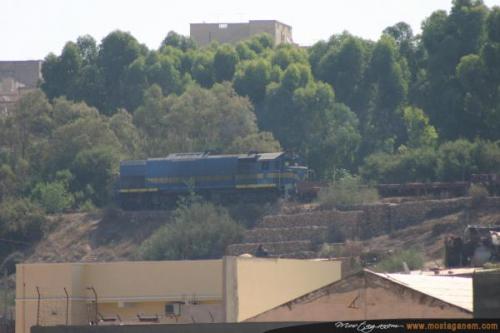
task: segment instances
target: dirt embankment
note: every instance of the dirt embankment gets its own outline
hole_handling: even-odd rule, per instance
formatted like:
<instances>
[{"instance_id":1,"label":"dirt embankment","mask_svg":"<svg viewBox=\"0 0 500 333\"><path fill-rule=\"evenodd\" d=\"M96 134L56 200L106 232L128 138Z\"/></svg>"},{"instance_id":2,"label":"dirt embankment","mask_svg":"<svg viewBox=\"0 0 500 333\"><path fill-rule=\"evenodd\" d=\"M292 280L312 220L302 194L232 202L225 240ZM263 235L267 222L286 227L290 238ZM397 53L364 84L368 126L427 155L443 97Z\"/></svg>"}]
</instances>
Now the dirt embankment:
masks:
<instances>
[{"instance_id":1,"label":"dirt embankment","mask_svg":"<svg viewBox=\"0 0 500 333\"><path fill-rule=\"evenodd\" d=\"M125 212L117 210L105 210L97 213L83 213L65 214L49 217L44 236L28 253L25 262L64 262L133 260L138 246L158 228L169 220L171 213L164 211L153 211Z\"/></svg>"}]
</instances>

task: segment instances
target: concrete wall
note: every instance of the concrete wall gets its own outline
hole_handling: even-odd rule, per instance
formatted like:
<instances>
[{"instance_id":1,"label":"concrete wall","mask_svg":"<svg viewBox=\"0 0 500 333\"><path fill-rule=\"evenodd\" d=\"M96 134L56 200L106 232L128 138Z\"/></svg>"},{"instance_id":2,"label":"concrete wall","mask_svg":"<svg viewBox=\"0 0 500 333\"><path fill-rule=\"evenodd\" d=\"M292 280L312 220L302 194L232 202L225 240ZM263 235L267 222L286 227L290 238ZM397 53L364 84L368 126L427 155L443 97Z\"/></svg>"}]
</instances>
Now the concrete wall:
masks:
<instances>
[{"instance_id":1,"label":"concrete wall","mask_svg":"<svg viewBox=\"0 0 500 333\"><path fill-rule=\"evenodd\" d=\"M94 287L98 297L98 311L104 316L119 316L125 321L137 321L137 314L157 314L162 322L175 322L175 318L166 318L164 304L171 302L184 302L183 310L177 322L192 322L193 318L201 322L221 321L223 317L222 296L222 260L204 260L200 261L127 262L105 263L28 264L21 264L16 267L16 333L29 333L29 328L38 322L42 325L61 325L65 324L76 325L88 324L89 320L95 320L95 297L89 287ZM39 311L37 287L40 293ZM67 299L65 289L68 294Z\"/></svg>"},{"instance_id":2,"label":"concrete wall","mask_svg":"<svg viewBox=\"0 0 500 333\"><path fill-rule=\"evenodd\" d=\"M253 317L247 320L252 322L269 321L334 321L388 319L421 318L472 318L471 313L458 307L449 304L372 274L359 273L326 287Z\"/></svg>"},{"instance_id":3,"label":"concrete wall","mask_svg":"<svg viewBox=\"0 0 500 333\"><path fill-rule=\"evenodd\" d=\"M190 36L199 46L205 46L214 41L218 41L220 43L235 43L247 39L256 34L267 33L272 36L275 44L288 43L292 43L292 32L290 27L274 20L255 20L248 23L194 23L190 25Z\"/></svg>"},{"instance_id":4,"label":"concrete wall","mask_svg":"<svg viewBox=\"0 0 500 333\"><path fill-rule=\"evenodd\" d=\"M226 289L224 293L226 305L226 322L240 322L294 298L340 279L341 275L341 261L315 260L273 259L244 258L239 257L225 257L226 275Z\"/></svg>"},{"instance_id":5,"label":"concrete wall","mask_svg":"<svg viewBox=\"0 0 500 333\"><path fill-rule=\"evenodd\" d=\"M341 263L334 261L226 257L221 260L142 262L18 264L16 268L16 333L28 333L31 327L38 323L43 326L64 325L85 325L103 318L121 318L112 322L102 322L98 324L139 324L138 315L158 317L158 323L176 323L240 321L339 279L341 275ZM181 303L180 316L174 317L166 313L165 304ZM93 291L97 293L97 305ZM40 294L39 302L37 288Z\"/></svg>"},{"instance_id":6,"label":"concrete wall","mask_svg":"<svg viewBox=\"0 0 500 333\"><path fill-rule=\"evenodd\" d=\"M41 78L41 67L42 61L35 60L33 61L0 61L0 79L11 78L29 88L33 88L37 86L38 82Z\"/></svg>"},{"instance_id":7,"label":"concrete wall","mask_svg":"<svg viewBox=\"0 0 500 333\"><path fill-rule=\"evenodd\" d=\"M474 318L500 318L500 270L492 270L481 272L475 272L473 275L473 298Z\"/></svg>"}]
</instances>

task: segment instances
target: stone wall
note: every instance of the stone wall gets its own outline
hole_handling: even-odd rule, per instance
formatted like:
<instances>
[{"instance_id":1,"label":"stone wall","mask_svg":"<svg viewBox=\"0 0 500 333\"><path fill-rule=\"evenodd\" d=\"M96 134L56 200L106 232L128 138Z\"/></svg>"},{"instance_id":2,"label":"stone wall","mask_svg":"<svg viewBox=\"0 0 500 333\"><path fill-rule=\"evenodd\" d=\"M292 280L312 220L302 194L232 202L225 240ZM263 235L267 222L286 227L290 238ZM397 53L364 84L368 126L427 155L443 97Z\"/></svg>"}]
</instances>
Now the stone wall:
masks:
<instances>
[{"instance_id":1,"label":"stone wall","mask_svg":"<svg viewBox=\"0 0 500 333\"><path fill-rule=\"evenodd\" d=\"M357 238L359 234L358 226L363 216L363 211L343 211L333 210L323 211L317 211L288 215L273 215L264 217L261 223L258 224L258 228L280 228L301 227L314 226L333 227L344 235L346 238L353 239Z\"/></svg>"},{"instance_id":2,"label":"stone wall","mask_svg":"<svg viewBox=\"0 0 500 333\"><path fill-rule=\"evenodd\" d=\"M309 226L307 227L275 228L256 228L245 232L243 242L246 243L275 242L280 242L302 240L309 240L314 243L322 242L328 231L328 227L322 226Z\"/></svg>"},{"instance_id":3,"label":"stone wall","mask_svg":"<svg viewBox=\"0 0 500 333\"><path fill-rule=\"evenodd\" d=\"M359 238L366 239L385 234L421 223L427 219L438 218L461 211L466 208L471 206L471 198L466 197L441 200L436 200L414 201L397 204L380 204L362 205L347 207L343 209L349 209L362 210L363 214L360 220L359 227ZM482 204L482 208L500 208L500 197L489 197Z\"/></svg>"},{"instance_id":4,"label":"stone wall","mask_svg":"<svg viewBox=\"0 0 500 333\"><path fill-rule=\"evenodd\" d=\"M410 201L398 204L390 203L382 203L344 207L342 211L338 210L315 210L290 214L273 215L267 216L253 229L246 231L242 244L235 244L228 247L227 254L236 255L247 253L254 254L259 244L264 244L270 255L278 256L309 252L315 249L315 245L325 242L366 239L386 234L418 224L428 219L437 218L458 212L471 206L471 198L462 198L453 199ZM481 209L500 209L500 197L489 197L481 203ZM338 236L343 239L331 240L333 236Z\"/></svg>"}]
</instances>

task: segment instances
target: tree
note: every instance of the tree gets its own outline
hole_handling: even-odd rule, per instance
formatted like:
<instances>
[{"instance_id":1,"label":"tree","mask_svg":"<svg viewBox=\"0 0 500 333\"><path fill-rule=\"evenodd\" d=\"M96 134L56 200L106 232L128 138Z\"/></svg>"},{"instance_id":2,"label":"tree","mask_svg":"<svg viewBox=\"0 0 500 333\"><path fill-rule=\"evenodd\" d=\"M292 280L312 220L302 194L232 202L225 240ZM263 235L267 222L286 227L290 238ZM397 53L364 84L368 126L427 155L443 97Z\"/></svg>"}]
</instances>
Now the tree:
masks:
<instances>
[{"instance_id":1,"label":"tree","mask_svg":"<svg viewBox=\"0 0 500 333\"><path fill-rule=\"evenodd\" d=\"M46 81L42 86L49 96L52 98L63 95L73 99L77 96L78 83L79 75L81 71L83 60L80 53L80 50L76 44L72 42L68 42L64 47L60 56L56 57L52 55L47 56L42 72Z\"/></svg>"},{"instance_id":2,"label":"tree","mask_svg":"<svg viewBox=\"0 0 500 333\"><path fill-rule=\"evenodd\" d=\"M51 116L53 111L52 107L43 93L39 91L33 91L23 96L16 105L11 117L7 121L13 133L10 139L13 140L12 146L16 155L22 158L27 158L28 151L42 140L48 137L53 127L53 122Z\"/></svg>"},{"instance_id":3,"label":"tree","mask_svg":"<svg viewBox=\"0 0 500 333\"><path fill-rule=\"evenodd\" d=\"M196 47L195 42L191 38L180 35L177 33L173 31L169 31L167 35L161 44L161 48L168 46L173 46L171 47L177 48L183 51L184 52L190 49L194 49Z\"/></svg>"},{"instance_id":4,"label":"tree","mask_svg":"<svg viewBox=\"0 0 500 333\"><path fill-rule=\"evenodd\" d=\"M271 81L271 66L269 62L262 60L246 61L239 64L234 80L234 86L239 95L248 96L255 105L259 105L263 101L266 94L266 87Z\"/></svg>"},{"instance_id":5,"label":"tree","mask_svg":"<svg viewBox=\"0 0 500 333\"><path fill-rule=\"evenodd\" d=\"M433 126L429 124L429 119L422 110L414 107L406 107L403 112L403 116L406 126L407 133L408 139L408 145L413 148L429 146L433 146L437 143L438 135L436 130Z\"/></svg>"},{"instance_id":6,"label":"tree","mask_svg":"<svg viewBox=\"0 0 500 333\"><path fill-rule=\"evenodd\" d=\"M465 181L475 168L475 164L473 160L473 144L467 140L459 139L459 140L447 142L441 145L438 152L439 157L438 172L440 179L447 181L456 180Z\"/></svg>"},{"instance_id":7,"label":"tree","mask_svg":"<svg viewBox=\"0 0 500 333\"><path fill-rule=\"evenodd\" d=\"M365 88L362 83L367 65L367 48L360 39L351 36L347 36L338 47L331 47L321 59L318 65L318 77L323 80L331 84L335 89L338 100L351 106L361 106L355 102L359 95L358 89Z\"/></svg>"},{"instance_id":8,"label":"tree","mask_svg":"<svg viewBox=\"0 0 500 333\"><path fill-rule=\"evenodd\" d=\"M41 209L30 201L22 198L20 199L9 198L0 202L0 236L13 239L28 241L33 241L39 239L42 234L42 225L45 220L45 218Z\"/></svg>"},{"instance_id":9,"label":"tree","mask_svg":"<svg viewBox=\"0 0 500 333\"><path fill-rule=\"evenodd\" d=\"M128 107L125 101L127 96L124 84L125 77L128 66L141 55L142 51L140 46L136 39L128 33L117 30L109 34L103 39L99 48L98 64L103 76L106 100L101 112L108 114L112 114L118 107Z\"/></svg>"},{"instance_id":10,"label":"tree","mask_svg":"<svg viewBox=\"0 0 500 333\"><path fill-rule=\"evenodd\" d=\"M9 196L14 196L17 189L17 181L16 176L12 169L9 165L5 164L0 164L0 201Z\"/></svg>"},{"instance_id":11,"label":"tree","mask_svg":"<svg viewBox=\"0 0 500 333\"><path fill-rule=\"evenodd\" d=\"M269 84L264 109L260 117L261 127L266 130L270 130L285 148L296 152L303 156L320 177L326 177L337 168L348 167L352 162L360 140L357 116L344 105L335 102L335 96L331 87L327 84L313 82L309 67L303 65L291 64L284 73L280 84L275 83Z\"/></svg>"},{"instance_id":12,"label":"tree","mask_svg":"<svg viewBox=\"0 0 500 333\"><path fill-rule=\"evenodd\" d=\"M282 44L277 48L272 56L271 61L272 65L278 65L282 70L286 70L289 65L293 63L297 63L308 64L307 54L304 50L291 46L287 44Z\"/></svg>"},{"instance_id":13,"label":"tree","mask_svg":"<svg viewBox=\"0 0 500 333\"><path fill-rule=\"evenodd\" d=\"M260 132L250 134L244 137L237 137L228 149L227 152L230 153L243 153L252 151L263 152L261 153L272 152L276 152L281 151L281 147L278 141L276 141L271 132Z\"/></svg>"},{"instance_id":14,"label":"tree","mask_svg":"<svg viewBox=\"0 0 500 333\"><path fill-rule=\"evenodd\" d=\"M32 199L43 207L47 213L51 214L56 213L60 213L72 207L75 202L74 196L69 191L69 182L72 176L70 172L66 170L65 172L59 172L55 174L57 179L53 182L45 183L38 183L32 191Z\"/></svg>"},{"instance_id":15,"label":"tree","mask_svg":"<svg viewBox=\"0 0 500 333\"><path fill-rule=\"evenodd\" d=\"M209 203L198 201L180 204L174 213L174 222L165 225L159 229L148 239L142 244L139 250L140 257L146 260L182 260L205 259L215 259L223 256L226 247L230 244L240 241L242 236L243 228L232 220L227 210Z\"/></svg>"},{"instance_id":16,"label":"tree","mask_svg":"<svg viewBox=\"0 0 500 333\"><path fill-rule=\"evenodd\" d=\"M162 89L164 95L168 95L172 93L178 94L182 92L183 88L183 83L181 78L181 74L176 66L175 59L167 55L162 54L158 57L157 61L150 65L147 69L147 82L150 84L155 84L159 85ZM140 91L142 92L145 90L144 88Z\"/></svg>"},{"instance_id":17,"label":"tree","mask_svg":"<svg viewBox=\"0 0 500 333\"><path fill-rule=\"evenodd\" d=\"M214 55L209 51L205 51L203 52L197 53L193 61L191 69L191 73L194 80L203 87L208 88L212 86L214 82L214 74L213 61Z\"/></svg>"},{"instance_id":18,"label":"tree","mask_svg":"<svg viewBox=\"0 0 500 333\"><path fill-rule=\"evenodd\" d=\"M91 190L91 199L94 204L101 206L109 202L112 192L112 188L114 179L120 159L119 155L112 147L106 146L98 146L96 147L80 151L76 156L72 164L71 169L75 176L76 180L76 187L80 190L84 190L88 185Z\"/></svg>"},{"instance_id":19,"label":"tree","mask_svg":"<svg viewBox=\"0 0 500 333\"><path fill-rule=\"evenodd\" d=\"M263 147L280 147L270 135L260 135L251 103L245 98L238 96L228 82L223 84L215 84L210 90L194 85L188 87L186 91L179 96L171 95L165 98L158 87L153 86L147 91L144 105L137 110L134 116L134 121L140 131L145 141L145 149L149 156L164 156L170 152L203 151L211 150L220 152L233 151L237 148L245 148L250 146Z\"/></svg>"},{"instance_id":20,"label":"tree","mask_svg":"<svg viewBox=\"0 0 500 333\"><path fill-rule=\"evenodd\" d=\"M471 107L478 100L471 94L467 101L463 98L464 92L456 76L457 68L461 58L469 54L477 54L485 38L485 22L488 11L481 1L465 0L455 0L450 15L443 11L434 12L423 24L422 41L428 55L425 68L426 72L425 84L421 86L417 99L418 105L428 112L431 121L436 127L444 139L454 139L464 135L462 132L463 124L467 123ZM470 105L464 108L464 103Z\"/></svg>"},{"instance_id":21,"label":"tree","mask_svg":"<svg viewBox=\"0 0 500 333\"><path fill-rule=\"evenodd\" d=\"M384 29L383 33L389 35L395 40L398 47L399 54L404 57L408 65L411 75L412 81L416 80L416 76L418 71L419 62L422 56L417 43L417 38L414 36L413 31L410 25L404 22L398 22L398 23L385 29Z\"/></svg>"},{"instance_id":22,"label":"tree","mask_svg":"<svg viewBox=\"0 0 500 333\"><path fill-rule=\"evenodd\" d=\"M373 89L372 104L367 121L369 124L365 130L364 137L365 135L364 151L370 151L379 150L388 139L398 142L402 142L404 129L401 109L406 99L409 78L404 63L400 59L394 39L384 34L375 46L370 61L368 72L368 77Z\"/></svg>"},{"instance_id":23,"label":"tree","mask_svg":"<svg viewBox=\"0 0 500 333\"><path fill-rule=\"evenodd\" d=\"M235 71L236 65L238 61L238 55L234 49L234 48L226 44L217 49L214 58L214 67L215 81L219 83L223 81L232 81Z\"/></svg>"}]
</instances>

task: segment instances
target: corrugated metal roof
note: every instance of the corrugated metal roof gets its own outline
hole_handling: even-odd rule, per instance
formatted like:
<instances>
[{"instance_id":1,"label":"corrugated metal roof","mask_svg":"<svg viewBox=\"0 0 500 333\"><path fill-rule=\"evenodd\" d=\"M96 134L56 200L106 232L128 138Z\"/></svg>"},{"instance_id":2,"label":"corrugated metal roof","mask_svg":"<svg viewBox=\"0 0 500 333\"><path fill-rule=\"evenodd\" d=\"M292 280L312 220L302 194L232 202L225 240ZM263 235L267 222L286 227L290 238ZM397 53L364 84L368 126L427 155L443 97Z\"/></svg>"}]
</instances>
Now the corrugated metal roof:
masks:
<instances>
[{"instance_id":1,"label":"corrugated metal roof","mask_svg":"<svg viewBox=\"0 0 500 333\"><path fill-rule=\"evenodd\" d=\"M473 311L473 297L472 278L462 277L437 276L406 274L396 274L374 273L379 276L400 284L420 292L454 305L460 307L469 311Z\"/></svg>"}]
</instances>

